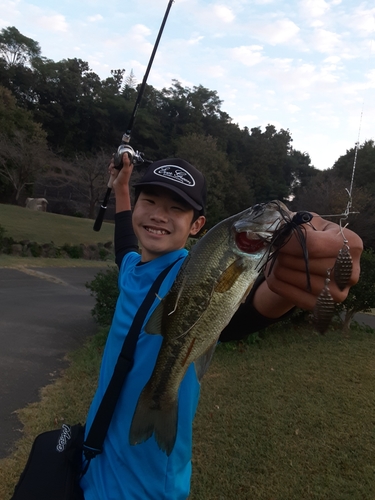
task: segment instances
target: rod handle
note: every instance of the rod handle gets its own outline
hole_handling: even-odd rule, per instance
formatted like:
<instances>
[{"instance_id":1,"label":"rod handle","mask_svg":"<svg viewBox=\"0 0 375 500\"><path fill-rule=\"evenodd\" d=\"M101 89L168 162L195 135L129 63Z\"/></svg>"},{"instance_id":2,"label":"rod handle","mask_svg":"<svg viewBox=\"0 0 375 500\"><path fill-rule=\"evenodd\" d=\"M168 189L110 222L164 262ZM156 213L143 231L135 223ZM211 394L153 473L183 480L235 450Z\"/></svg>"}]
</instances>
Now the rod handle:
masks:
<instances>
[{"instance_id":1,"label":"rod handle","mask_svg":"<svg viewBox=\"0 0 375 500\"><path fill-rule=\"evenodd\" d=\"M93 230L97 232L100 231L102 225L108 202L111 192L112 187L108 187L111 181L111 177L110 179L105 197L101 205L96 219L93 228Z\"/></svg>"}]
</instances>

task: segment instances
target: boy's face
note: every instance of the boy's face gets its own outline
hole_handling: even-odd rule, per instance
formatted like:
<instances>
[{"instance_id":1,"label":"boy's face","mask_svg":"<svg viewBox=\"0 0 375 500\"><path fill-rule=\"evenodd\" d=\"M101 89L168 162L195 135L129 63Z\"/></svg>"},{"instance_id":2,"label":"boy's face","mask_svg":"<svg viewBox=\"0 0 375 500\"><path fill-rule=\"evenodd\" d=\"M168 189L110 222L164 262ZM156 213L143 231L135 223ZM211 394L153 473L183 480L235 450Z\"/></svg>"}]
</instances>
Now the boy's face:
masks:
<instances>
[{"instance_id":1,"label":"boy's face","mask_svg":"<svg viewBox=\"0 0 375 500\"><path fill-rule=\"evenodd\" d=\"M171 191L165 188L157 186L152 186L142 190L138 198L134 208L132 217L133 227L141 246L141 261L146 262L154 259L169 252L183 248L189 235L196 235L203 226L205 222L205 216L199 216L197 220L193 222L194 211L188 204L177 195Z\"/></svg>"}]
</instances>

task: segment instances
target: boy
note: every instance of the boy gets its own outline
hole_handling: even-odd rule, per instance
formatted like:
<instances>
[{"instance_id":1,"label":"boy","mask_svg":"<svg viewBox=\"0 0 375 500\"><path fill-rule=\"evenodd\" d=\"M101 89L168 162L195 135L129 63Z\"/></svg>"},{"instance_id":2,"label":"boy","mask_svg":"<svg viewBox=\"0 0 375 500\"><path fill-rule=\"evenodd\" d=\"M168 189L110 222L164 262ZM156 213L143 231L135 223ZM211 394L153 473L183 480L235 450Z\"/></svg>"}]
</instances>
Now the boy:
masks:
<instances>
[{"instance_id":1,"label":"boy","mask_svg":"<svg viewBox=\"0 0 375 500\"><path fill-rule=\"evenodd\" d=\"M161 160L152 164L136 187L136 201L131 214L129 183L133 165L124 154L123 167L119 173L110 165L110 172L115 179L113 185L116 197L115 249L117 263L120 268L119 279L120 293L103 357L97 391L88 414L87 424L89 428L109 381L124 339L134 316L152 283L162 270L176 261L158 292L159 297L166 296L188 252L184 248L187 238L198 234L205 223L206 184L203 175L190 164L180 159ZM162 340L161 336L149 335L141 331L136 348L133 367L128 375L116 407L104 445L104 452L93 459L81 483L86 500L163 500L185 500L189 495L191 470L192 424L199 397L199 386L193 365L190 366L180 387L179 398L177 439L172 453L168 456L159 449L153 437L135 446L129 445L129 430L139 394L151 375ZM269 278L262 278L221 335L220 340L225 341L241 338L276 321L296 305L306 309L312 309L324 285L327 268L332 266L343 243L339 226L314 216L315 231L307 227L312 292L306 292L305 267L299 243L294 238L281 250ZM359 278L359 259L363 243L358 236L346 229L345 233L354 263L350 285L354 284ZM339 303L347 296L349 286L342 293L333 281L329 287L334 300ZM155 300L145 320L144 325L159 301ZM137 253L140 242L141 254Z\"/></svg>"}]
</instances>

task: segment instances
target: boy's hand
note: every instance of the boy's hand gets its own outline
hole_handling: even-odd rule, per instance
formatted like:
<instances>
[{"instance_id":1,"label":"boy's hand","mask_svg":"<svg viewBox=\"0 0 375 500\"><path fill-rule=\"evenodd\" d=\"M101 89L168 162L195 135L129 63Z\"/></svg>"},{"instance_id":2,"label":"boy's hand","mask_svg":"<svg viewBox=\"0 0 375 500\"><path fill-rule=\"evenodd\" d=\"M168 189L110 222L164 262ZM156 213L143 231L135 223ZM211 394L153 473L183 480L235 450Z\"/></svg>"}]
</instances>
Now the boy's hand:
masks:
<instances>
[{"instance_id":1,"label":"boy's hand","mask_svg":"<svg viewBox=\"0 0 375 500\"><path fill-rule=\"evenodd\" d=\"M108 168L112 181L112 185L116 193L116 188L122 188L129 185L130 179L133 169L133 164L129 158L128 154L124 153L122 160L122 166L121 170L116 169L114 165L114 159L112 158Z\"/></svg>"},{"instance_id":2,"label":"boy's hand","mask_svg":"<svg viewBox=\"0 0 375 500\"><path fill-rule=\"evenodd\" d=\"M121 212L127 210L131 210L130 191L129 183L130 179L133 169L133 164L130 159L127 153L124 153L122 160L122 167L120 171L115 168L113 158L112 158L108 168L110 174L110 178L109 185L111 184L114 190L116 199L116 213Z\"/></svg>"},{"instance_id":3,"label":"boy's hand","mask_svg":"<svg viewBox=\"0 0 375 500\"><path fill-rule=\"evenodd\" d=\"M270 264L265 271L266 282L261 285L254 296L254 305L260 313L267 317L276 318L294 306L309 310L313 309L319 295L324 287L328 269L333 268L339 252L345 243L338 224L323 219L315 213L311 222L314 228L308 225L303 225L306 229L306 241L308 252L311 283L311 291L307 291L307 284L306 269L301 246L294 234L290 240L280 251L270 274L268 275ZM352 273L347 286L341 291L334 280L333 272L331 271L329 287L334 302L342 302L347 297L350 287L358 282L360 270L360 258L363 248L362 240L357 234L348 229L343 229L353 263Z\"/></svg>"}]
</instances>

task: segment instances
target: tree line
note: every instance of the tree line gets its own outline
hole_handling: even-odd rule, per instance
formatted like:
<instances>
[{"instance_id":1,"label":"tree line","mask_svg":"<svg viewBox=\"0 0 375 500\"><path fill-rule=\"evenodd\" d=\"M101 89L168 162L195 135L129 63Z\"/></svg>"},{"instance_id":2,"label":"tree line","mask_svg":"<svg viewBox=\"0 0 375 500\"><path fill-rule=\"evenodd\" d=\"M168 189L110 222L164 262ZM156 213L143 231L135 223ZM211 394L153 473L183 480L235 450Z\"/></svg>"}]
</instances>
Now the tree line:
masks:
<instances>
[{"instance_id":1,"label":"tree line","mask_svg":"<svg viewBox=\"0 0 375 500\"><path fill-rule=\"evenodd\" d=\"M35 194L43 195L54 200L52 211L94 218L106 184L108 159L117 148L126 129L135 104L139 85L132 70L114 69L108 78L102 79L91 70L87 62L76 58L56 62L42 56L39 43L23 35L13 26L0 31L0 201L22 204L25 197ZM354 219L363 234L369 233L366 220L374 207L375 181L375 148L373 140L368 140L356 150L348 150L331 168L322 172L313 167L308 153L293 149L291 131L282 129L278 130L271 124L265 127L240 128L222 108L222 102L217 93L200 85L188 87L173 79L171 85L161 91L147 84L132 133L131 146L150 160L180 156L194 164L206 175L209 187L208 210L208 225L212 226L221 219L253 204L273 199L294 200L288 204L295 209L305 209L334 214L341 213L347 204L346 189L350 181L354 157L357 152L357 161L354 211L362 212ZM366 241L375 248L374 237L366 236ZM135 176L142 174L142 167Z\"/></svg>"}]
</instances>

